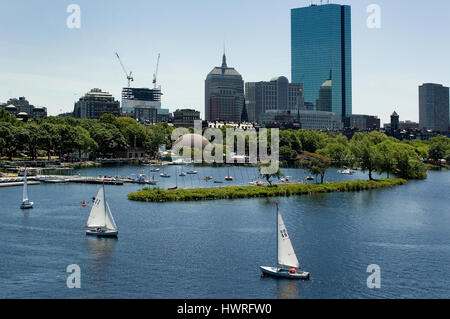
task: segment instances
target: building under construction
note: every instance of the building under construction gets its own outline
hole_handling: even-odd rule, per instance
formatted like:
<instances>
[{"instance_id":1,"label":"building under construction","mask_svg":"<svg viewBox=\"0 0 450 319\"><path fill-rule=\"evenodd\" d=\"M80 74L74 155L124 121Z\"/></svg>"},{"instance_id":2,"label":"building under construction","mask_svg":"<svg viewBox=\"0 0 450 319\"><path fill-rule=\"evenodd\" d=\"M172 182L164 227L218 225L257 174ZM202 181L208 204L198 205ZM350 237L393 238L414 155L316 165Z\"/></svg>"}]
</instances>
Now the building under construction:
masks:
<instances>
[{"instance_id":1,"label":"building under construction","mask_svg":"<svg viewBox=\"0 0 450 319\"><path fill-rule=\"evenodd\" d=\"M128 81L128 86L123 88L122 93L122 106L121 110L123 115L135 118L137 120L143 124L152 124L158 122L158 116L161 112L164 113L161 109L161 87L157 85L157 76L160 56L158 54L158 58L155 72L153 75L153 88L136 88L130 87L130 82L135 80L132 76L132 72L128 73L117 52L116 55L120 63Z\"/></svg>"}]
</instances>

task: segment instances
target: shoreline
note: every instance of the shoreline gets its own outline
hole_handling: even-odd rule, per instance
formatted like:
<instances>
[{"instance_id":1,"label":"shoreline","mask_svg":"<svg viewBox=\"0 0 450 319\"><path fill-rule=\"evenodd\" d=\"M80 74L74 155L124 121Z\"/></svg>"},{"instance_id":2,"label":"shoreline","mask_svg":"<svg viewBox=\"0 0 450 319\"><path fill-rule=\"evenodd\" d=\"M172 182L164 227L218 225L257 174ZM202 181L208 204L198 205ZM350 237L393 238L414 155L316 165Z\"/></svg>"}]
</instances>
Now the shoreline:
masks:
<instances>
[{"instance_id":1,"label":"shoreline","mask_svg":"<svg viewBox=\"0 0 450 319\"><path fill-rule=\"evenodd\" d=\"M233 186L210 188L180 189L174 190L165 190L157 188L145 188L133 193L128 194L128 199L133 201L154 202L196 201L203 200L242 199L247 198L268 197L283 196L308 195L321 193L358 191L385 188L403 185L407 183L406 179L396 178L384 178L382 179L369 181L363 180L332 182L328 182L321 184L291 184L267 186Z\"/></svg>"}]
</instances>

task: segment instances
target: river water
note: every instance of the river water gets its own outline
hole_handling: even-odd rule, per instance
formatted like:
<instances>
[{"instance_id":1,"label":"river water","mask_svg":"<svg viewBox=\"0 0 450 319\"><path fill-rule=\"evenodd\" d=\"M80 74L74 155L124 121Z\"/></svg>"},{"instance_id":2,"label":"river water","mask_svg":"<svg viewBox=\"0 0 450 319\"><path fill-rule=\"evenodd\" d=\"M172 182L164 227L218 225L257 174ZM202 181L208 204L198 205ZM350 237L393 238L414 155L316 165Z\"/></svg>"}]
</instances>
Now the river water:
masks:
<instances>
[{"instance_id":1,"label":"river water","mask_svg":"<svg viewBox=\"0 0 450 319\"><path fill-rule=\"evenodd\" d=\"M348 193L337 193L281 198L208 201L180 203L145 203L128 201L126 195L138 189L141 185L106 186L106 196L119 229L119 239L86 238L84 229L91 207L82 208L81 203L96 195L99 185L67 184L43 184L29 187L30 199L36 203L34 209L26 211L19 210L22 187L0 188L0 298L450 298L450 277L447 272L450 261L450 176L448 171L436 172L430 171L427 180L410 182L397 188ZM280 280L260 277L259 265L273 266L276 260L275 223L275 200L280 201L280 209L302 267L311 273L311 281ZM195 168L200 174L174 178L182 168L173 166L162 169L173 177L163 180L154 172L160 187L183 187L220 186L200 179L208 174L221 181L228 173L227 168ZM143 173L151 176L148 167L123 166L79 170L80 175L126 176ZM245 184L256 176L255 168L232 168L233 184ZM66 283L69 274L65 269L72 264L79 265L81 272L81 289L68 289ZM372 289L367 287L367 266L376 263L380 268L381 287ZM337 174L335 169L329 169L326 180L367 179L365 174L358 172L352 176ZM281 170L293 179L305 178L307 173L301 170Z\"/></svg>"}]
</instances>

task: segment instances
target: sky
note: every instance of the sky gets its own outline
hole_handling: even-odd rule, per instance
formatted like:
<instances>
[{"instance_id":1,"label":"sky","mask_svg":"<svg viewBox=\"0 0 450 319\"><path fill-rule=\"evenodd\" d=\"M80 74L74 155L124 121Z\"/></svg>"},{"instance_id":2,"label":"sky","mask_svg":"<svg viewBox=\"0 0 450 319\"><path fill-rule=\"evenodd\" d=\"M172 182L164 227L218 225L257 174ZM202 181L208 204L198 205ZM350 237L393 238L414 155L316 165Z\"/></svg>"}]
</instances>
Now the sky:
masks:
<instances>
[{"instance_id":1,"label":"sky","mask_svg":"<svg viewBox=\"0 0 450 319\"><path fill-rule=\"evenodd\" d=\"M166 0L162 1L144 0L39 0L0 0L0 103L4 103L10 98L24 96L34 105L47 107L49 115L73 111L74 102L92 88L99 88L111 94L120 101L122 87L127 86L127 80L115 55L118 52L126 68L134 73L133 87L151 87L158 54L161 54L157 83L163 88L162 108L168 108L171 112L179 108L191 108L199 110L204 118L204 79L213 68L220 65L225 46L228 66L235 67L246 82L267 81L276 76L284 75L291 80L290 61L290 9L311 5L311 0L229 0ZM429 82L450 85L450 21L448 17L450 10L449 0L335 0L329 2L350 5L352 13L352 67L353 113L378 115L384 124L395 109L400 116L400 120L418 121L418 85ZM67 6L77 3L81 10L80 28L67 28ZM380 28L367 28L369 14L366 7L376 3L380 9ZM312 0L317 5L321 0Z\"/></svg>"}]
</instances>

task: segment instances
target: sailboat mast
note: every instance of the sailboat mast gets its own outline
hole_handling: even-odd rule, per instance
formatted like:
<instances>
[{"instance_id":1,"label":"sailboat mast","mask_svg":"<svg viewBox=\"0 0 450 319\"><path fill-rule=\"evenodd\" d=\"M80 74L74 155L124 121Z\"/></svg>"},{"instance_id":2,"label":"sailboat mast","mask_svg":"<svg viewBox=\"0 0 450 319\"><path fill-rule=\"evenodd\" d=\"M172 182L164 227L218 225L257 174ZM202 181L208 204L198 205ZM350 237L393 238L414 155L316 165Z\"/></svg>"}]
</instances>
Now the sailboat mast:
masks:
<instances>
[{"instance_id":1,"label":"sailboat mast","mask_svg":"<svg viewBox=\"0 0 450 319\"><path fill-rule=\"evenodd\" d=\"M107 210L106 197L105 193L104 180L103 181L103 185L102 183L103 191L103 204L104 208L105 220L105 225L106 227L107 214Z\"/></svg>"},{"instance_id":2,"label":"sailboat mast","mask_svg":"<svg viewBox=\"0 0 450 319\"><path fill-rule=\"evenodd\" d=\"M276 216L276 221L275 226L276 224L276 230L275 234L276 236L276 264L278 267L278 255L279 245L278 240L279 238L278 234L279 230L278 223L278 201L276 201L276 211L275 218Z\"/></svg>"}]
</instances>

